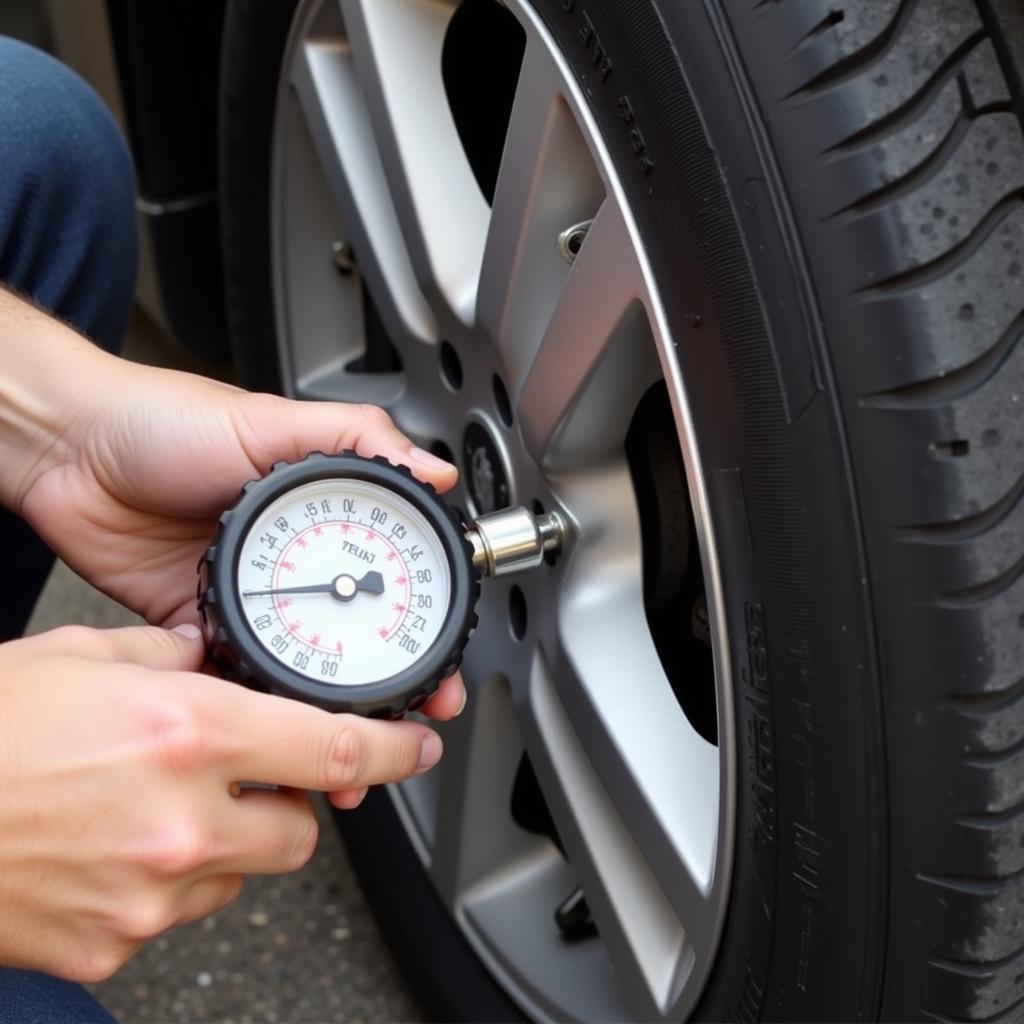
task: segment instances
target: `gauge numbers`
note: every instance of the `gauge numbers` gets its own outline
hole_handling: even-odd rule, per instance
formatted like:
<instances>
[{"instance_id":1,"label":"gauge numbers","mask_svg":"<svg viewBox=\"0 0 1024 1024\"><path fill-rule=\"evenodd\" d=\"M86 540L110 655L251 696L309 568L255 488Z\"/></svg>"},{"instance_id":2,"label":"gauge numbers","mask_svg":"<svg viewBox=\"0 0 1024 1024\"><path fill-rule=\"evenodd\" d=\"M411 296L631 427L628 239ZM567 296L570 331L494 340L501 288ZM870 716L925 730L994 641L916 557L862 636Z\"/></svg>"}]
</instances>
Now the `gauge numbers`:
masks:
<instances>
[{"instance_id":1,"label":"gauge numbers","mask_svg":"<svg viewBox=\"0 0 1024 1024\"><path fill-rule=\"evenodd\" d=\"M310 679L339 686L354 686L385 680L412 666L432 645L446 622L451 592L451 572L442 542L424 515L402 496L372 483L353 479L325 479L300 486L271 501L257 516L242 542L236 579L244 616L258 642L282 665Z\"/></svg>"}]
</instances>

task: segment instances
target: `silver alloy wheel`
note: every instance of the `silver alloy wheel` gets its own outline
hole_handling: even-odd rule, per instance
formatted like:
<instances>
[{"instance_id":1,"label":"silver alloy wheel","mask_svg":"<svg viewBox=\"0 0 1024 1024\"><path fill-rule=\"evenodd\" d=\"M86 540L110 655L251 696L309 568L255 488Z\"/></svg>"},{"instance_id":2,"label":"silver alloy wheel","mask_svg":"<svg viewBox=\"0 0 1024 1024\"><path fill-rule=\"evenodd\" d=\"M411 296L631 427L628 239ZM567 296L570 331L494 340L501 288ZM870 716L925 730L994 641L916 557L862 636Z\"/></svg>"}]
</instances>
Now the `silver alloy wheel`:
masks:
<instances>
[{"instance_id":1,"label":"silver alloy wheel","mask_svg":"<svg viewBox=\"0 0 1024 1024\"><path fill-rule=\"evenodd\" d=\"M443 730L447 754L438 770L392 790L395 804L433 883L463 932L509 996L536 1020L680 1020L693 1008L712 964L728 896L734 825L735 740L721 588L704 481L671 337L650 268L616 174L571 72L532 9L518 0L506 0L526 34L525 54L492 209L481 194L458 137L441 77L441 49L455 0L307 0L299 9L286 52L275 129L272 197L275 297L283 379L297 397L380 403L424 448L439 440L458 453L468 424L477 423L488 435L512 502L561 509L572 523L570 548L556 564L514 583L487 582L464 668L471 698L464 716ZM644 613L640 521L622 444L641 395L662 376L667 383L686 469L709 606L717 704L718 746L704 740L686 719L658 657ZM508 807L522 752L527 752L566 851L515 824ZM400 373L366 374L349 369L365 349L364 284L403 363ZM580 884L598 925L598 939L564 942L552 921L553 910ZM502 421L496 376L511 395L512 427ZM473 507L465 472L452 500ZM583 225L574 257L564 231Z\"/></svg>"}]
</instances>

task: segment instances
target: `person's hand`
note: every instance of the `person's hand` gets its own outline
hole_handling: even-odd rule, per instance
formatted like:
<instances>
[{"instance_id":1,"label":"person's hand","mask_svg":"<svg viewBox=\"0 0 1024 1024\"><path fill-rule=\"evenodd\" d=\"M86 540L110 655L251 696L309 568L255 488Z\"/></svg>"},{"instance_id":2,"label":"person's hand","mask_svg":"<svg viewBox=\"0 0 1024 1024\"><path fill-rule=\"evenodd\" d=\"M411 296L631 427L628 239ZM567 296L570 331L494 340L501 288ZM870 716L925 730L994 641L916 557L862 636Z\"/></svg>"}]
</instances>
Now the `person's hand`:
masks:
<instances>
[{"instance_id":1,"label":"person's hand","mask_svg":"<svg viewBox=\"0 0 1024 1024\"><path fill-rule=\"evenodd\" d=\"M300 868L313 853L318 829L304 789L357 793L367 785L403 779L428 768L441 755L440 739L427 727L411 722L383 722L325 712L197 674L204 653L195 628L191 637L152 627L102 631L70 627L0 646L0 964L41 970L85 982L110 976L144 941L167 928L214 912L237 897L245 874L283 873ZM243 782L279 784L284 790L239 788Z\"/></svg>"},{"instance_id":2,"label":"person's hand","mask_svg":"<svg viewBox=\"0 0 1024 1024\"><path fill-rule=\"evenodd\" d=\"M242 484L267 473L276 461L301 459L310 451L336 452L345 449L407 465L418 478L445 492L457 480L455 467L417 449L400 433L383 410L373 406L291 401L272 395L250 393L203 377L108 359L99 368L113 374L78 399L62 432L67 448L34 482L21 501L21 512L75 571L152 622L167 626L197 621L195 594L197 559L213 539L218 515L237 500Z\"/></svg>"},{"instance_id":3,"label":"person's hand","mask_svg":"<svg viewBox=\"0 0 1024 1024\"><path fill-rule=\"evenodd\" d=\"M169 627L196 620L196 562L215 534L217 516L237 499L242 484L267 473L276 461L301 459L310 451L336 452L345 449L407 465L417 478L444 492L458 479L455 467L413 446L382 410L374 406L290 401L273 395L253 394L199 376L138 365L103 354L71 337L65 364L53 372L74 379L64 383L68 399L46 417L59 419L39 433L47 441L15 500L17 508L65 562L94 585L154 623ZM460 676L447 679L423 711L433 717L446 720L459 712L466 697Z\"/></svg>"}]
</instances>

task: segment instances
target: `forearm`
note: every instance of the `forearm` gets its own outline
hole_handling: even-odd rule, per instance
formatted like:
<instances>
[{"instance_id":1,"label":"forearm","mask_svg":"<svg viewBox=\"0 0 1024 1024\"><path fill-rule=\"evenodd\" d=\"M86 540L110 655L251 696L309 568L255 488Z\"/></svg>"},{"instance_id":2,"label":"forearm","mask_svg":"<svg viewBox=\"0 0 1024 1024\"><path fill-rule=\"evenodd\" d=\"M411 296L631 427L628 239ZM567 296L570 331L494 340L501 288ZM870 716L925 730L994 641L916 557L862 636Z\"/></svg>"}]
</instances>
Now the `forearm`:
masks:
<instances>
[{"instance_id":1,"label":"forearm","mask_svg":"<svg viewBox=\"0 0 1024 1024\"><path fill-rule=\"evenodd\" d=\"M74 435L89 425L82 422L93 403L84 400L90 388L115 386L111 380L121 366L121 361L97 348L71 328L16 295L0 288L0 503L20 514L23 499L39 476L70 458Z\"/></svg>"}]
</instances>

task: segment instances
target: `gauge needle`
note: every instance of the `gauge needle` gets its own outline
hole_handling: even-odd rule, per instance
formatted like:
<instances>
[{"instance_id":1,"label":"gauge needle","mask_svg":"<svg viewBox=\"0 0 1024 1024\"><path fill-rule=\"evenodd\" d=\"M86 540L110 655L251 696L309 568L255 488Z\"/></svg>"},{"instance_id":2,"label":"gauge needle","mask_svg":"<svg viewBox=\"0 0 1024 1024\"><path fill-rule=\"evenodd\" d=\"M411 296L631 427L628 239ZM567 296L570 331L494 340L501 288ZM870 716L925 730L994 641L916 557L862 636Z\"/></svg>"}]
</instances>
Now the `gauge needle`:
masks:
<instances>
[{"instance_id":1,"label":"gauge needle","mask_svg":"<svg viewBox=\"0 0 1024 1024\"><path fill-rule=\"evenodd\" d=\"M364 574L362 578L356 582L356 589L369 593L378 594L384 593L384 583L382 573L375 571L371 571Z\"/></svg>"},{"instance_id":2,"label":"gauge needle","mask_svg":"<svg viewBox=\"0 0 1024 1024\"><path fill-rule=\"evenodd\" d=\"M259 596L326 593L343 602L350 601L358 591L375 594L381 594L385 591L381 572L371 571L364 574L362 578L357 580L349 574L342 574L334 578L331 583L261 590L257 591L251 590L243 591L242 596L246 598Z\"/></svg>"}]
</instances>

